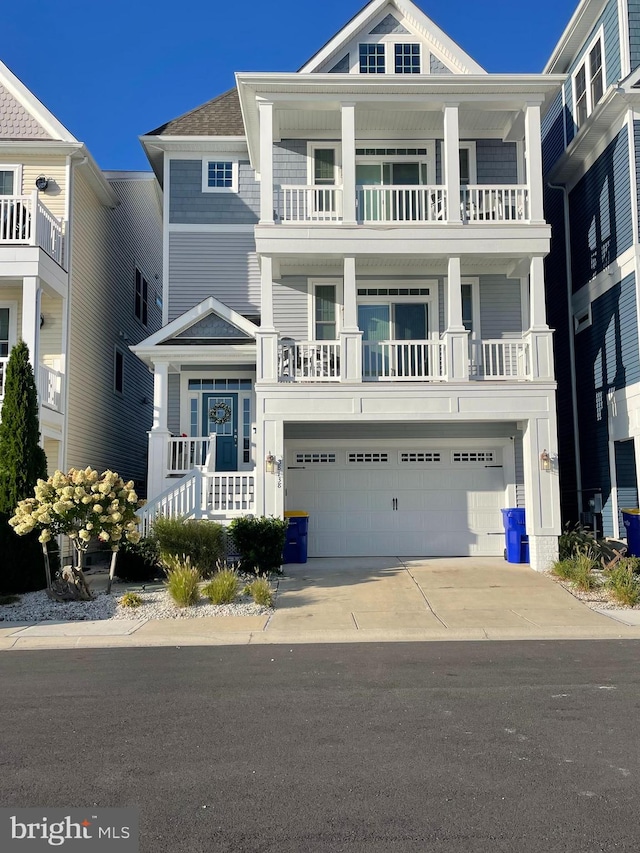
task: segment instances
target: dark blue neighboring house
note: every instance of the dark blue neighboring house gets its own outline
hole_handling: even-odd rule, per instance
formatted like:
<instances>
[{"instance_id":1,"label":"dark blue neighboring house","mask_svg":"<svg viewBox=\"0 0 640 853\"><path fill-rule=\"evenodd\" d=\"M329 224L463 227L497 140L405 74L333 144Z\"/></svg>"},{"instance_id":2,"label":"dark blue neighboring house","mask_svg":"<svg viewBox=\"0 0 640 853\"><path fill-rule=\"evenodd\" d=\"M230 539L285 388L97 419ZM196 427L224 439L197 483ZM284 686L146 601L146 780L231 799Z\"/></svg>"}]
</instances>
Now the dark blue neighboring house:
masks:
<instances>
[{"instance_id":1,"label":"dark blue neighboring house","mask_svg":"<svg viewBox=\"0 0 640 853\"><path fill-rule=\"evenodd\" d=\"M565 521L583 520L608 536L625 536L620 509L638 505L637 467L640 448L640 360L638 336L638 197L638 161L640 154L640 0L582 0L544 69L548 73L566 73L565 83L543 118L543 165L545 180L545 217L552 227L551 251L545 262L549 326L555 329L556 374L558 381L559 458L562 511Z\"/></svg>"}]
</instances>

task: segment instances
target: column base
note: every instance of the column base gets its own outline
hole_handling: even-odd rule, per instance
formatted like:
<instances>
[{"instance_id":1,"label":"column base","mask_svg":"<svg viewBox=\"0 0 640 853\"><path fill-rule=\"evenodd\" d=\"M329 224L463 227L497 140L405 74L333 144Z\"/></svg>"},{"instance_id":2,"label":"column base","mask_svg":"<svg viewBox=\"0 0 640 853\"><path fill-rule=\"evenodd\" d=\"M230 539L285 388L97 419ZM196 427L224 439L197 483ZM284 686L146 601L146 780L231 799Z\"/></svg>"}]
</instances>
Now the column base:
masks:
<instances>
[{"instance_id":1,"label":"column base","mask_svg":"<svg viewBox=\"0 0 640 853\"><path fill-rule=\"evenodd\" d=\"M529 542L530 565L535 571L542 572L550 569L552 564L558 559L559 552L558 547L558 536L529 535Z\"/></svg>"}]
</instances>

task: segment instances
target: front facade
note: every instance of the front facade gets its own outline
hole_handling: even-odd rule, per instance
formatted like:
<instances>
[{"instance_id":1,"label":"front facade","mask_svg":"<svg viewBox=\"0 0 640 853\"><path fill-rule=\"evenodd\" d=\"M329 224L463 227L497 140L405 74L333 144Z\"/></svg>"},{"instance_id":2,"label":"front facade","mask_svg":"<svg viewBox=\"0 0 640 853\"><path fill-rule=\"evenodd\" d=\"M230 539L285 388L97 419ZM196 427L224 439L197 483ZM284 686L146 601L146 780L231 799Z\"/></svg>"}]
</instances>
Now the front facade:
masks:
<instances>
[{"instance_id":1,"label":"front facade","mask_svg":"<svg viewBox=\"0 0 640 853\"><path fill-rule=\"evenodd\" d=\"M289 509L310 512L309 556L502 555L504 546L501 507L525 507L532 566L543 569L556 554L560 526L552 333L545 315L544 258L549 251L550 231L543 214L541 119L565 77L549 75L488 75L411 2L373 0L296 74L237 74L237 88L142 137L164 191L164 328L132 349L154 369L154 425L149 438L149 512L162 509L227 520L237 513L280 514Z\"/></svg>"},{"instance_id":2,"label":"front facade","mask_svg":"<svg viewBox=\"0 0 640 853\"><path fill-rule=\"evenodd\" d=\"M640 6L636 0L582 0L546 66L549 74L565 73L565 83L543 117L543 148L546 216L552 227L552 248L546 270L550 322L557 330L556 353L559 388L558 408L560 423L559 448L563 513L567 521L583 521L608 536L626 536L619 509L638 506L637 472L640 460L640 355L638 339L638 285L640 273L638 199L638 174L640 151Z\"/></svg>"},{"instance_id":3,"label":"front facade","mask_svg":"<svg viewBox=\"0 0 640 853\"><path fill-rule=\"evenodd\" d=\"M152 381L145 366L129 352L128 345L145 337L161 325L161 279L162 268L161 201L156 179L151 173L102 173L82 143L74 138L4 65L0 64L0 418L5 367L13 346L20 338L27 343L38 386L41 437L50 472L75 466L117 470L142 485L146 478L146 432L152 420ZM137 297L144 295L144 310Z\"/></svg>"}]
</instances>

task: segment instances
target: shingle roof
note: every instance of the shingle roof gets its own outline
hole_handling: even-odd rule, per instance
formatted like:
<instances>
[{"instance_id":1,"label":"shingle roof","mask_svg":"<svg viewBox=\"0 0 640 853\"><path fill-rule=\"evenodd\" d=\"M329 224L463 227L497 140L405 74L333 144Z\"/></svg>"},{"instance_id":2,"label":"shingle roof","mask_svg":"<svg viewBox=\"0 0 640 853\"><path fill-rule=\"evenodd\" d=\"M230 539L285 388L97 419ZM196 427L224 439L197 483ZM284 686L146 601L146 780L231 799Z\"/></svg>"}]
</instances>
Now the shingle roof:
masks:
<instances>
[{"instance_id":1,"label":"shingle roof","mask_svg":"<svg viewBox=\"0 0 640 853\"><path fill-rule=\"evenodd\" d=\"M159 135L186 136L244 136L245 132L237 89L233 88L200 106L172 120L149 132L146 136Z\"/></svg>"}]
</instances>

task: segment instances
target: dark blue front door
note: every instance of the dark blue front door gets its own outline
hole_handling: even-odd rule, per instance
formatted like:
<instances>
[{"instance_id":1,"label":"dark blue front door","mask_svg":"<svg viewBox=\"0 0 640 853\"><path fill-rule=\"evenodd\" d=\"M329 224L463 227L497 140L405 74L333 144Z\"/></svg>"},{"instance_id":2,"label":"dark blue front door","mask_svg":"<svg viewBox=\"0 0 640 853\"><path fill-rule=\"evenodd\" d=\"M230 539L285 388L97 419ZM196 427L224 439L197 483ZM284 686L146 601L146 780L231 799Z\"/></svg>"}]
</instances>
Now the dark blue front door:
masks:
<instances>
[{"instance_id":1,"label":"dark blue front door","mask_svg":"<svg viewBox=\"0 0 640 853\"><path fill-rule=\"evenodd\" d=\"M204 393L203 398L203 435L208 436L212 434L216 434L216 462L215 466L217 471L237 471L237 407L238 395L231 393Z\"/></svg>"}]
</instances>

